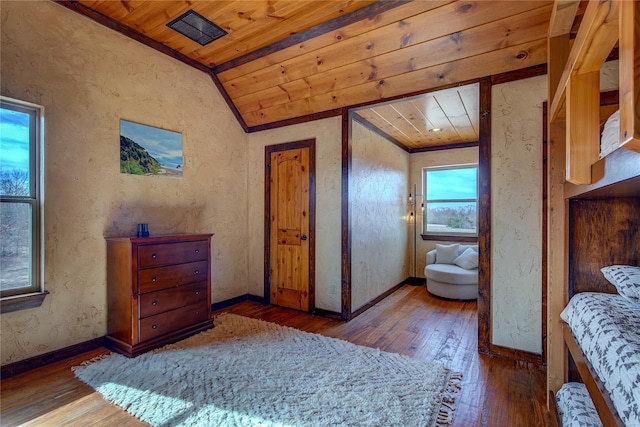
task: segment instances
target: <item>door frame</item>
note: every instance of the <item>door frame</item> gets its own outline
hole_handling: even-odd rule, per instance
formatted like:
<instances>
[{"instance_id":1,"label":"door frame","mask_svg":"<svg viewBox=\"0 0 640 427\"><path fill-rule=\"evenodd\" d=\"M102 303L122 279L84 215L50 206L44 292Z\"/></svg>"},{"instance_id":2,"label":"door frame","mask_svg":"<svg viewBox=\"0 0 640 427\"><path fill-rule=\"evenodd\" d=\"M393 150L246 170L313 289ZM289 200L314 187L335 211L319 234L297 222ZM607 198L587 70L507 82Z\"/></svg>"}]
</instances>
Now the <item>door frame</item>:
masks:
<instances>
[{"instance_id":1,"label":"door frame","mask_svg":"<svg viewBox=\"0 0 640 427\"><path fill-rule=\"evenodd\" d=\"M270 304L270 270L271 202L271 154L274 152L286 151L303 148L309 148L309 209L308 213L309 225L309 231L308 235L309 243L309 312L315 311L315 252L316 230L315 224L316 214L316 187L315 183L316 165L316 138L265 146L264 204L264 302Z\"/></svg>"},{"instance_id":2,"label":"door frame","mask_svg":"<svg viewBox=\"0 0 640 427\"><path fill-rule=\"evenodd\" d=\"M478 300L478 352L486 354L498 354L499 349L491 343L491 329L492 325L491 310L491 296L492 292L491 279L491 121L491 94L493 82L491 77L484 77L451 85L447 85L419 93L426 93L451 87L473 83L479 83L479 112L478 169L479 176L478 185L478 244L480 249L479 254ZM348 321L358 314L352 311L351 300L352 295L351 246L351 225L349 185L352 167L351 114L349 108L342 112L342 222L341 257L341 320Z\"/></svg>"}]
</instances>

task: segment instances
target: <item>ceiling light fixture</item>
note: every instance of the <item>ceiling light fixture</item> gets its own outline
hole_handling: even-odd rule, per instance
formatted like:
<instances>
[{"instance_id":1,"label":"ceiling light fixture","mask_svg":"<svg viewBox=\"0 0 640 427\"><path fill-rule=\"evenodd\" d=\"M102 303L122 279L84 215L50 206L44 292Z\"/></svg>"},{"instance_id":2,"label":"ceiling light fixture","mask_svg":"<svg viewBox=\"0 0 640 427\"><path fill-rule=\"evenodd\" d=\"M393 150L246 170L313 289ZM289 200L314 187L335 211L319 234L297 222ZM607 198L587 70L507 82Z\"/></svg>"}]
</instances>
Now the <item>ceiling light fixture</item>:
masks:
<instances>
[{"instance_id":1,"label":"ceiling light fixture","mask_svg":"<svg viewBox=\"0 0 640 427\"><path fill-rule=\"evenodd\" d=\"M428 132L439 132L443 130L440 128L432 128L428 130L430 131Z\"/></svg>"},{"instance_id":2,"label":"ceiling light fixture","mask_svg":"<svg viewBox=\"0 0 640 427\"><path fill-rule=\"evenodd\" d=\"M193 10L188 10L187 12L167 24L167 26L196 42L203 46L208 44L228 33Z\"/></svg>"}]
</instances>

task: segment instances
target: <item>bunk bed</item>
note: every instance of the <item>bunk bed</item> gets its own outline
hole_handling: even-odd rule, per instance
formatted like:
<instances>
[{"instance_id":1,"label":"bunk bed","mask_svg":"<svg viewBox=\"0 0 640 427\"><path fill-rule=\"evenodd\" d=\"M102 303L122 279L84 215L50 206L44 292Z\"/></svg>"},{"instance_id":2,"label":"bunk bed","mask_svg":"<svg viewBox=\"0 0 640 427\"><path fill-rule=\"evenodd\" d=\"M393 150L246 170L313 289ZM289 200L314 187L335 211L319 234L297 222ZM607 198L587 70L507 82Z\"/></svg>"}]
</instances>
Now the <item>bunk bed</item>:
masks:
<instances>
[{"instance_id":1,"label":"bunk bed","mask_svg":"<svg viewBox=\"0 0 640 427\"><path fill-rule=\"evenodd\" d=\"M636 426L640 425L640 386L637 382L640 375L640 305L630 302L620 295L600 292L582 292L573 296L562 313L564 338L568 348L584 382L583 388L588 392L594 407L588 411L588 398L577 399L569 394L565 396L559 395L556 400L562 414L567 412L564 408L574 405L576 400L582 401L586 408L581 413L592 413L594 419L601 419L602 425L619 425ZM599 415L595 403L599 399L598 406L604 405L612 409ZM579 425L586 425L582 420ZM562 425L570 425L567 421Z\"/></svg>"},{"instance_id":2,"label":"bunk bed","mask_svg":"<svg viewBox=\"0 0 640 427\"><path fill-rule=\"evenodd\" d=\"M567 0L556 0L549 31L549 60L548 65L550 106L549 125L556 125L552 139L565 141L565 187L567 246L565 281L565 307L561 314L563 338L568 355L565 365L565 382L556 393L550 391L549 405L553 424L567 426L640 426L640 307L640 303L629 302L600 270L613 264L639 265L640 247L637 235L640 225L640 5L638 1L610 0L584 2ZM603 130L599 75L601 66L617 48L619 58L618 106L613 110L608 106ZM586 5L584 13L575 21L576 11ZM575 38L569 36L580 20ZM621 353L632 358L624 360L616 359ZM560 128L565 135L558 135ZM615 336L606 335L615 331Z\"/></svg>"}]
</instances>

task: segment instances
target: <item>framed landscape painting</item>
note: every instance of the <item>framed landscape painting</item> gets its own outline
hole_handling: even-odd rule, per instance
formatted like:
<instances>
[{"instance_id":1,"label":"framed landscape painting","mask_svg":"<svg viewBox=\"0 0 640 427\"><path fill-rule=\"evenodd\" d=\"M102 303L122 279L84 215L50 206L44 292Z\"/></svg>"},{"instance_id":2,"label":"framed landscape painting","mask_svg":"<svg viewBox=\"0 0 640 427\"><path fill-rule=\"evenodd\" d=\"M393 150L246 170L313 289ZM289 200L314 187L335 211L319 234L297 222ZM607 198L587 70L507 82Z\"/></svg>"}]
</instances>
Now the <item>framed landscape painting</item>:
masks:
<instances>
[{"instance_id":1,"label":"framed landscape painting","mask_svg":"<svg viewBox=\"0 0 640 427\"><path fill-rule=\"evenodd\" d=\"M127 174L157 176L162 176L174 178L182 178L183 157L182 146L182 134L132 122L120 119L120 171Z\"/></svg>"}]
</instances>

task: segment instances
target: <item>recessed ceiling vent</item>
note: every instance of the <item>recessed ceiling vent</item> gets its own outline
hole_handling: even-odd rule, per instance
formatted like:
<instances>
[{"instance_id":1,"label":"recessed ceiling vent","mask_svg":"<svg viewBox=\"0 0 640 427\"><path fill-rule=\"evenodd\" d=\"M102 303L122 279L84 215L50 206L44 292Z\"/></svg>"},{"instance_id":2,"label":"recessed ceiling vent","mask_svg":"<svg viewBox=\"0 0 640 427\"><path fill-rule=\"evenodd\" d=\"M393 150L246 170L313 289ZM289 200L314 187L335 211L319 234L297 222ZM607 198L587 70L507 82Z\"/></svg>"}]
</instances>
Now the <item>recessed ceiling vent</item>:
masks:
<instances>
[{"instance_id":1,"label":"recessed ceiling vent","mask_svg":"<svg viewBox=\"0 0 640 427\"><path fill-rule=\"evenodd\" d=\"M203 46L208 44L228 33L193 10L190 10L167 24L167 26L182 34L187 37Z\"/></svg>"}]
</instances>

